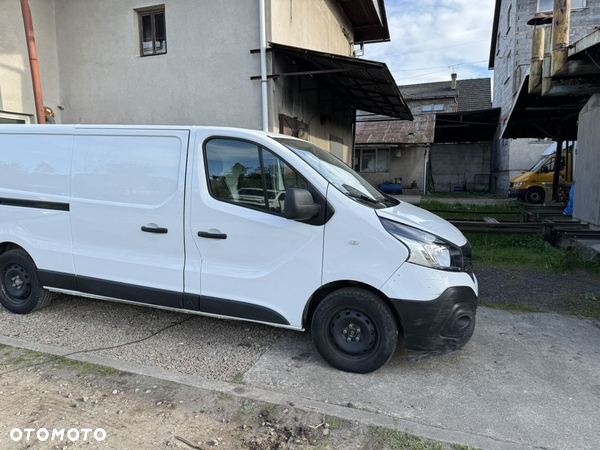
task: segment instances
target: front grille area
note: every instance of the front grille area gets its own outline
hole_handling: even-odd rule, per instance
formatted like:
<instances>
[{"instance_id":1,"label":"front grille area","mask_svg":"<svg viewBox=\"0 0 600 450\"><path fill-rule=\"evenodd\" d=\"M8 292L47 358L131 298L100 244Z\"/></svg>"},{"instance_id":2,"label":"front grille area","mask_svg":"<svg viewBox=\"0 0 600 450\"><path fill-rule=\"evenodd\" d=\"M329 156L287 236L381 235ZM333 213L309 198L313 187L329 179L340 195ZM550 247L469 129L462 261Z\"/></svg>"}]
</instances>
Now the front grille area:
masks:
<instances>
[{"instance_id":1,"label":"front grille area","mask_svg":"<svg viewBox=\"0 0 600 450\"><path fill-rule=\"evenodd\" d=\"M473 273L472 254L472 250L471 246L468 241L464 246L461 247L462 257L462 265L463 271L469 274L473 279Z\"/></svg>"}]
</instances>

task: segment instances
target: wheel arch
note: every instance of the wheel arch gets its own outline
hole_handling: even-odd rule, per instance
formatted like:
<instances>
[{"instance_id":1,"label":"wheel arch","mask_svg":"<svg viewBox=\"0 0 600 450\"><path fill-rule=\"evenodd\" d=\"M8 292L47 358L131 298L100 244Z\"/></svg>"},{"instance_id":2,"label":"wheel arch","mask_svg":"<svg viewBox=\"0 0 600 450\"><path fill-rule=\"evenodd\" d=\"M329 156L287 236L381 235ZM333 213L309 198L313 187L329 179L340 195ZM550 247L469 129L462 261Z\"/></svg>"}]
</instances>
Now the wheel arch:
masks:
<instances>
[{"instance_id":1,"label":"wheel arch","mask_svg":"<svg viewBox=\"0 0 600 450\"><path fill-rule=\"evenodd\" d=\"M0 242L0 254L2 254L8 251L17 249L25 252L28 254L27 250L20 245L16 243L10 241Z\"/></svg>"},{"instance_id":2,"label":"wheel arch","mask_svg":"<svg viewBox=\"0 0 600 450\"><path fill-rule=\"evenodd\" d=\"M378 289L368 284L356 281L346 280L339 280L324 285L314 292L306 304L304 310L302 320L303 327L306 328L310 323L315 310L327 295L333 292L346 287L362 288L373 293L382 299L390 309L398 327L399 333L403 333L402 321L398 312L389 298L382 292Z\"/></svg>"},{"instance_id":3,"label":"wheel arch","mask_svg":"<svg viewBox=\"0 0 600 450\"><path fill-rule=\"evenodd\" d=\"M545 201L546 193L544 189L542 187L538 186L531 186L525 191L524 198L525 199L527 203L536 204L528 201L528 197L529 193L534 192L539 192L541 195L541 202L537 203L539 204L543 203Z\"/></svg>"}]
</instances>

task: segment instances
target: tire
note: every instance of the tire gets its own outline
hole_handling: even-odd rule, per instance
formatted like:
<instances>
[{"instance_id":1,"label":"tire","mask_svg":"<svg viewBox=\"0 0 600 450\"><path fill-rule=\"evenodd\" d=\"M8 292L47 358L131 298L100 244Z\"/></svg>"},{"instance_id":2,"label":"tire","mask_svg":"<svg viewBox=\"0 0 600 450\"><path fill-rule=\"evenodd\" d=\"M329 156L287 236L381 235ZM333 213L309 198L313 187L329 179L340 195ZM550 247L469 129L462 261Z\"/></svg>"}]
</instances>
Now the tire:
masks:
<instances>
[{"instance_id":1,"label":"tire","mask_svg":"<svg viewBox=\"0 0 600 450\"><path fill-rule=\"evenodd\" d=\"M545 192L540 188L534 187L529 189L528 189L525 195L525 200L527 203L536 204L541 204L544 202L545 198Z\"/></svg>"},{"instance_id":2,"label":"tire","mask_svg":"<svg viewBox=\"0 0 600 450\"><path fill-rule=\"evenodd\" d=\"M313 316L311 326L313 342L323 359L336 369L357 373L370 373L385 365L394 354L398 341L398 327L393 313L380 297L369 291L358 288L343 288L328 295L317 307Z\"/></svg>"},{"instance_id":3,"label":"tire","mask_svg":"<svg viewBox=\"0 0 600 450\"><path fill-rule=\"evenodd\" d=\"M10 311L17 314L26 314L40 309L48 305L52 298L52 294L43 288L39 279L37 267L29 255L24 250L11 250L0 255L0 304Z\"/></svg>"}]
</instances>

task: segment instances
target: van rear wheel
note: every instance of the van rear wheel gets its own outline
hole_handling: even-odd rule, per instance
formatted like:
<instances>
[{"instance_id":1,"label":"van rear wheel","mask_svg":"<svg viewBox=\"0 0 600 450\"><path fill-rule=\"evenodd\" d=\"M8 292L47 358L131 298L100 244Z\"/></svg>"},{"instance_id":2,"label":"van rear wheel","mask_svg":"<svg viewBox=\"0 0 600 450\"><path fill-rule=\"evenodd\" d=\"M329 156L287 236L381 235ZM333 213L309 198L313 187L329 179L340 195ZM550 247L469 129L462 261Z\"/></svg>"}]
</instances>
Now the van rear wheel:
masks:
<instances>
[{"instance_id":1,"label":"van rear wheel","mask_svg":"<svg viewBox=\"0 0 600 450\"><path fill-rule=\"evenodd\" d=\"M541 204L544 202L545 198L545 193L543 189L537 187L533 187L526 191L525 198L526 202L532 204Z\"/></svg>"},{"instance_id":2,"label":"van rear wheel","mask_svg":"<svg viewBox=\"0 0 600 450\"><path fill-rule=\"evenodd\" d=\"M37 267L29 255L24 250L11 250L0 255L0 303L8 310L14 313L21 314L26 314L42 308L46 306L50 303L52 297L51 293L44 289L41 285L38 275Z\"/></svg>"},{"instance_id":3,"label":"van rear wheel","mask_svg":"<svg viewBox=\"0 0 600 450\"><path fill-rule=\"evenodd\" d=\"M357 373L370 373L385 365L394 354L398 340L398 326L391 310L380 297L369 291L358 288L343 288L330 294L319 304L314 313L311 326L313 340L317 349L323 358L331 365L340 370Z\"/></svg>"}]
</instances>

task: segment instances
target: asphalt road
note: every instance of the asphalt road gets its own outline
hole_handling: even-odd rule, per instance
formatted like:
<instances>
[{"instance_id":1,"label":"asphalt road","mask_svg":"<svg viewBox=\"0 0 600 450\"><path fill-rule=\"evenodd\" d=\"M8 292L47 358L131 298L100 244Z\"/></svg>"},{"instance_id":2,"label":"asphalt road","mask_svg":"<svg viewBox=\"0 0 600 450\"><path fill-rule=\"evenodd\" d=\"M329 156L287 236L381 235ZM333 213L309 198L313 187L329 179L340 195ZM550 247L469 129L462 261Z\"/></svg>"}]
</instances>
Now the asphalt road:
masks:
<instances>
[{"instance_id":1,"label":"asphalt road","mask_svg":"<svg viewBox=\"0 0 600 450\"><path fill-rule=\"evenodd\" d=\"M464 350L451 355L418 362L405 362L402 349L381 371L368 375L358 375L340 372L327 366L315 351L308 334L281 330L242 322L224 321L120 304L63 296L47 308L27 316L13 315L0 308L0 335L78 350L114 346L156 335L144 341L94 353L126 361L216 380L229 381L327 403L375 412L414 423L525 446L565 450L600 449L600 346L600 322L550 314L522 314L480 308L475 336Z\"/></svg>"}]
</instances>

